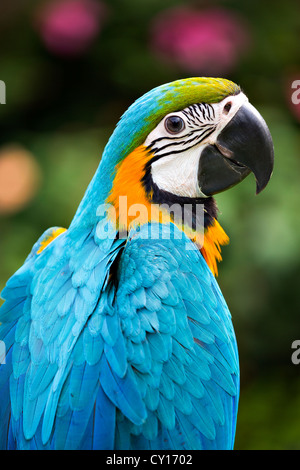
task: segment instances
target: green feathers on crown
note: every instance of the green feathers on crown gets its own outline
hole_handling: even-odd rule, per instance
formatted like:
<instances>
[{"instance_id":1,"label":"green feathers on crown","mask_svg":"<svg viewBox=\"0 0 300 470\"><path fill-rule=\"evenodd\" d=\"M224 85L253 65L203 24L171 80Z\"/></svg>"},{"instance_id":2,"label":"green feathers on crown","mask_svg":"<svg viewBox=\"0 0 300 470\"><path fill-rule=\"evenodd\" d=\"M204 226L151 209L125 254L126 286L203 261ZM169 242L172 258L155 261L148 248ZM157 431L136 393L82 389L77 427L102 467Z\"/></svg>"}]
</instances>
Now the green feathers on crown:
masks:
<instances>
[{"instance_id":1,"label":"green feathers on crown","mask_svg":"<svg viewBox=\"0 0 300 470\"><path fill-rule=\"evenodd\" d=\"M197 78L189 78L175 81L157 88L157 89L161 89L162 95L161 99L158 100L160 105L162 105L164 110L164 114L174 111L177 111L195 103L214 103L219 102L228 96L238 94L241 90L239 86L229 80L217 78L195 77Z\"/></svg>"}]
</instances>

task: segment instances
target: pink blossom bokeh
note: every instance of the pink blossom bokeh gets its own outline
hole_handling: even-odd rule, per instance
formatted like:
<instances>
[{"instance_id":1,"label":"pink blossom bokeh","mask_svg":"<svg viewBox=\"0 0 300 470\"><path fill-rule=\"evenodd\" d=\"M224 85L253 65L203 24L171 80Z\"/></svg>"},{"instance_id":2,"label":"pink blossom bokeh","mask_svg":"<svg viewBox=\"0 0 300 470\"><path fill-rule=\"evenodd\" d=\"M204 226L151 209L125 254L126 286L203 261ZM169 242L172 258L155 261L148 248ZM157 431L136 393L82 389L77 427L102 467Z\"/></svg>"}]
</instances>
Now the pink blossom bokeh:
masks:
<instances>
[{"instance_id":1,"label":"pink blossom bokeh","mask_svg":"<svg viewBox=\"0 0 300 470\"><path fill-rule=\"evenodd\" d=\"M160 60L179 66L184 70L190 73L203 73L207 75L222 75L230 73L237 64L241 57L249 48L251 41L249 29L243 18L224 9L219 8L200 10L184 7L179 7L163 11L154 19L151 29L151 46L154 53Z\"/></svg>"},{"instance_id":2,"label":"pink blossom bokeh","mask_svg":"<svg viewBox=\"0 0 300 470\"><path fill-rule=\"evenodd\" d=\"M36 15L36 25L42 40L49 51L55 54L63 56L77 56L83 54L90 46L100 31L105 15L105 6L99 0L50 0L39 8Z\"/></svg>"}]
</instances>

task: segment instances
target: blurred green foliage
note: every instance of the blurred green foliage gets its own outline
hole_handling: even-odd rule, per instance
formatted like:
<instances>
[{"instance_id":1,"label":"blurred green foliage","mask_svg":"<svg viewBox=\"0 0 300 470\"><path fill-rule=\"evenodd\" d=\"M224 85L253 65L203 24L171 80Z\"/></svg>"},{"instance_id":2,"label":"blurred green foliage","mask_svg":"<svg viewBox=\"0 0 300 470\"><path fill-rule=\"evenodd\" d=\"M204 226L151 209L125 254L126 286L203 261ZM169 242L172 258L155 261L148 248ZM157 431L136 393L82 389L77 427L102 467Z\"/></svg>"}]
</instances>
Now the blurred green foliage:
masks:
<instances>
[{"instance_id":1,"label":"blurred green foliage","mask_svg":"<svg viewBox=\"0 0 300 470\"><path fill-rule=\"evenodd\" d=\"M261 195L255 196L255 183L251 176L237 187L217 196L221 222L231 239L231 244L223 249L223 262L219 269L219 283L231 310L239 346L241 367L241 395L236 444L236 449L300 449L300 367L291 363L291 343L300 337L299 293L300 277L300 220L299 201L300 151L299 123L292 113L290 103L290 76L297 74L300 80L300 22L299 1L272 2L253 0L249 3L236 0L206 2L202 1L116 0L107 1L107 13L98 37L85 54L76 58L63 58L49 52L42 42L33 20L39 1L15 2L0 0L0 79L5 81L7 88L7 104L0 108L0 146L16 142L31 152L41 167L44 180L35 198L20 211L0 216L0 289L22 263L36 240L46 228L56 225L68 226L100 159L103 148L118 119L132 101L156 85L190 75L177 66L161 63L150 48L150 29L152 20L164 9L177 5L188 5L200 8L218 6L240 14L248 23L252 37L252 48L240 61L228 78L239 83L267 121L274 139L276 160L274 174L269 185Z\"/></svg>"}]
</instances>

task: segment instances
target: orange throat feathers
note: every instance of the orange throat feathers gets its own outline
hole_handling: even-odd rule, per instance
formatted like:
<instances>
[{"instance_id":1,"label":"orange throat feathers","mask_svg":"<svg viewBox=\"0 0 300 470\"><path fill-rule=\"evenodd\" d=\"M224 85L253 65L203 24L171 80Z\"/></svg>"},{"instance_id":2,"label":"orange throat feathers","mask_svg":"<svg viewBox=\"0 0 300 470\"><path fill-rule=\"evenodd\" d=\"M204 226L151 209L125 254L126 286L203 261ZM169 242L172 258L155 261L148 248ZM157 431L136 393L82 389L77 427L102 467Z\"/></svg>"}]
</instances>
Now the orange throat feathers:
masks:
<instances>
[{"instance_id":1,"label":"orange throat feathers","mask_svg":"<svg viewBox=\"0 0 300 470\"><path fill-rule=\"evenodd\" d=\"M132 152L117 166L112 189L108 198L107 202L113 209L112 219L116 221L117 229L121 232L128 232L131 227L144 224L153 221L163 223L170 223L170 216L169 212L161 210L160 205L152 203L152 193L146 194L142 181L145 171L146 164L154 156L147 151L146 147L142 145L137 148ZM185 225L179 227L190 239L198 245L201 252L211 270L216 277L218 273L217 263L222 260L221 251L221 246L228 244L229 238L216 219L214 219L213 224L204 229L204 238L202 231L199 233Z\"/></svg>"}]
</instances>

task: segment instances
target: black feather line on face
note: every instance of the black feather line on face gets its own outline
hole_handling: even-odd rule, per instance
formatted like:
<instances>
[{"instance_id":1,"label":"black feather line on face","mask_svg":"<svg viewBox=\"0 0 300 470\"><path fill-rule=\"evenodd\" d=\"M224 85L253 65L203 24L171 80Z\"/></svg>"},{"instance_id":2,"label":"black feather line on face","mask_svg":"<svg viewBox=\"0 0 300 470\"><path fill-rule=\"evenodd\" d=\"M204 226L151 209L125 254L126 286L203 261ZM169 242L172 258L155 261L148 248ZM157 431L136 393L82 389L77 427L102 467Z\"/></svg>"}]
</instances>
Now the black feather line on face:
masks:
<instances>
[{"instance_id":1,"label":"black feather line on face","mask_svg":"<svg viewBox=\"0 0 300 470\"><path fill-rule=\"evenodd\" d=\"M215 127L209 126L211 127L207 127L205 131L200 135L195 136L195 137L189 140L176 142L167 144L160 148L152 148L152 144L147 147L147 150L151 150L156 156L155 160L154 161L160 158L162 158L169 155L181 153L199 144L208 137L215 131ZM179 149L180 150L174 150L174 149L168 152L164 153L159 153L163 151L164 151L165 148L175 145L185 145L190 143L193 142L192 144L187 147ZM196 140L196 142L192 141Z\"/></svg>"},{"instance_id":2,"label":"black feather line on face","mask_svg":"<svg viewBox=\"0 0 300 470\"><path fill-rule=\"evenodd\" d=\"M153 141L146 148L151 150L156 143L164 140L171 141L178 141L182 142L182 139L188 138L194 135L195 134L199 135L199 130L198 128L190 131L187 134L178 136L174 135L175 136L165 136L159 137Z\"/></svg>"}]
</instances>

